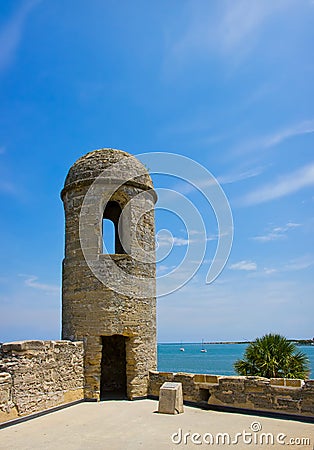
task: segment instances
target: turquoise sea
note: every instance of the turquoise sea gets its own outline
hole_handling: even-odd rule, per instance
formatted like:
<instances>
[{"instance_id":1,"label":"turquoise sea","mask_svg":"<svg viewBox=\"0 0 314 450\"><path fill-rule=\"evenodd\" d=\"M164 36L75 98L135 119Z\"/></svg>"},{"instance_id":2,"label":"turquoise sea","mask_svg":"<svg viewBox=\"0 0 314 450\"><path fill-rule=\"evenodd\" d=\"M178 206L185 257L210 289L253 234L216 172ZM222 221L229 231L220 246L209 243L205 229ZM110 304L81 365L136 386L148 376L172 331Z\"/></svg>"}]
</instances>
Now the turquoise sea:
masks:
<instances>
[{"instance_id":1,"label":"turquoise sea","mask_svg":"<svg viewBox=\"0 0 314 450\"><path fill-rule=\"evenodd\" d=\"M158 344L158 371L201 373L225 375L235 375L233 364L236 360L242 358L247 344L207 344L203 346L208 351L205 353L201 352L202 345L199 343L172 343L168 344ZM311 372L310 378L314 378L314 346L298 346L298 349L307 354L310 360ZM185 351L180 351L180 346L184 347Z\"/></svg>"}]
</instances>

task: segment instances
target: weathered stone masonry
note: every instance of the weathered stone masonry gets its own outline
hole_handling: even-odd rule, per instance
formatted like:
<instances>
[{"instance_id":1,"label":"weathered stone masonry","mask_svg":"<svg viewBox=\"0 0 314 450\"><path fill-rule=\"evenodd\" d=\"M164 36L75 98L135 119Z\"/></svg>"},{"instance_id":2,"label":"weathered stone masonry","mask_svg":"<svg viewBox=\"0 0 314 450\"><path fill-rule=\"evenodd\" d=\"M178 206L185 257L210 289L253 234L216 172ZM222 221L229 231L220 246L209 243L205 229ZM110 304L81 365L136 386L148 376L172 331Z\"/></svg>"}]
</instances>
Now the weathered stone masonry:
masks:
<instances>
[{"instance_id":1,"label":"weathered stone masonry","mask_svg":"<svg viewBox=\"0 0 314 450\"><path fill-rule=\"evenodd\" d=\"M83 398L83 351L83 342L58 341L19 341L0 345L0 422L9 420L54 407L58 405L69 403Z\"/></svg>"},{"instance_id":2,"label":"weathered stone masonry","mask_svg":"<svg viewBox=\"0 0 314 450\"><path fill-rule=\"evenodd\" d=\"M4 344L8 349L1 365L1 370L10 370L11 372L0 372L0 422L3 422L83 398L83 352L82 343L75 343L60 341L25 341L21 343ZM314 417L314 380L272 379L253 377L219 376L213 375L182 373L173 373L150 371L149 378L148 396L157 398L162 384L166 381L182 382L184 400L197 406L210 407L223 407L249 410L253 412L260 411L304 417Z\"/></svg>"},{"instance_id":3,"label":"weathered stone masonry","mask_svg":"<svg viewBox=\"0 0 314 450\"><path fill-rule=\"evenodd\" d=\"M222 407L242 409L254 411L260 411L310 417L314 417L314 380L284 379L270 379L258 377L230 376L221 376L200 374L182 373L162 372L150 371L149 396L158 398L160 386L165 382L181 382L183 387L183 394L184 400L200 406L213 407Z\"/></svg>"}]
</instances>

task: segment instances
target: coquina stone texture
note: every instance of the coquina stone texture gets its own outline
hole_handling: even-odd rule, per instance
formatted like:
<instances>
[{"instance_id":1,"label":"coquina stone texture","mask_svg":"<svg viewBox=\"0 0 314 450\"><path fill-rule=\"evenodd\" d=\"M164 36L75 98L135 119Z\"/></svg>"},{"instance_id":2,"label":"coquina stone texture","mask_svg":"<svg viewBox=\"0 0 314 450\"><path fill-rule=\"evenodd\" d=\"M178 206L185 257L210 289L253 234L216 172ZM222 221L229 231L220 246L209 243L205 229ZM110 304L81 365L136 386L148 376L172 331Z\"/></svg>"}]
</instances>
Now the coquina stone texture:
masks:
<instances>
[{"instance_id":1,"label":"coquina stone texture","mask_svg":"<svg viewBox=\"0 0 314 450\"><path fill-rule=\"evenodd\" d=\"M147 395L148 375L150 369L156 369L156 308L155 273L155 240L154 207L156 196L151 179L145 167L134 157L123 151L111 149L101 149L89 153L78 160L70 169L61 194L65 212L65 258L63 262L62 305L62 338L72 340L83 340L85 348L84 370L85 376L85 398L97 400L111 394L125 395L130 399ZM115 254L106 254L103 247L102 222L105 217L113 222L115 231Z\"/></svg>"},{"instance_id":2,"label":"coquina stone texture","mask_svg":"<svg viewBox=\"0 0 314 450\"><path fill-rule=\"evenodd\" d=\"M66 341L20 341L0 345L0 422L6 421L60 405L83 399L83 385L84 381L83 372L83 343Z\"/></svg>"},{"instance_id":3,"label":"coquina stone texture","mask_svg":"<svg viewBox=\"0 0 314 450\"><path fill-rule=\"evenodd\" d=\"M314 380L269 379L254 377L231 377L201 374L156 372L156 312L154 208L156 197L151 179L145 167L130 154L115 149L102 149L89 153L81 158L71 167L61 194L65 211L65 257L63 263L62 309L62 341L24 341L0 344L0 422L6 421L86 398L96 400L112 395L125 395L130 399L146 396L158 397L160 388L164 382L182 383L184 400L199 406L239 408L255 411L265 411L310 417L314 417ZM111 220L114 226L115 242L115 254L107 254L103 245L103 219Z\"/></svg>"},{"instance_id":4,"label":"coquina stone texture","mask_svg":"<svg viewBox=\"0 0 314 450\"><path fill-rule=\"evenodd\" d=\"M183 389L183 396L184 400L200 406L215 406L231 408L244 409L254 411L274 412L278 413L309 417L314 417L314 380L286 379L270 379L258 377L224 376L201 374L162 372L153 371L150 373L149 396L154 397L158 397L160 388L164 382L181 382Z\"/></svg>"}]
</instances>

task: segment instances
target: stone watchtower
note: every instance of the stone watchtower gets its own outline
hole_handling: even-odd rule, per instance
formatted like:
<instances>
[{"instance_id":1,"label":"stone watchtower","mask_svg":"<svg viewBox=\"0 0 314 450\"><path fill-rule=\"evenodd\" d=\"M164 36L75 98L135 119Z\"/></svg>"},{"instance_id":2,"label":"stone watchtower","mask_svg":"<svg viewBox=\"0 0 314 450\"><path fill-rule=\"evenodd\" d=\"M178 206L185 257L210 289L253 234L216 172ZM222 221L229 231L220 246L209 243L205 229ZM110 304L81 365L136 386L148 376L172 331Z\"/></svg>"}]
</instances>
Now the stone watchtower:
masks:
<instances>
[{"instance_id":1,"label":"stone watchtower","mask_svg":"<svg viewBox=\"0 0 314 450\"><path fill-rule=\"evenodd\" d=\"M132 398L147 396L148 371L156 368L156 316L154 207L156 196L151 179L145 167L133 156L123 151L111 149L101 149L89 153L82 157L70 168L61 195L65 211L65 257L63 263L62 306L62 339L83 340L85 348L85 398L98 400L113 396ZM114 251L108 254L108 239L113 242ZM108 220L112 225L111 231L106 232Z\"/></svg>"}]
</instances>

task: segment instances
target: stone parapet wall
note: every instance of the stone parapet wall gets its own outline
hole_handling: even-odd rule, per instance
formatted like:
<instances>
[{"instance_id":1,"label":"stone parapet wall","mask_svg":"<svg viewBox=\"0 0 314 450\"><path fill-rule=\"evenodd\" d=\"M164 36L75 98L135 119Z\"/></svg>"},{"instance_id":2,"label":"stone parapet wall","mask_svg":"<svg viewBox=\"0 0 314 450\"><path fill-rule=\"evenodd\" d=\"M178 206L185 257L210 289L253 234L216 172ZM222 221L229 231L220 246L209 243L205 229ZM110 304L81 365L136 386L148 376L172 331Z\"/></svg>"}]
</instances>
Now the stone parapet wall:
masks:
<instances>
[{"instance_id":1,"label":"stone parapet wall","mask_svg":"<svg viewBox=\"0 0 314 450\"><path fill-rule=\"evenodd\" d=\"M165 382L182 382L184 400L190 402L197 404L200 406L233 408L287 414L310 417L314 417L314 380L278 379L270 379L258 377L226 376L222 376L199 374L181 373L163 372L151 371L149 379L149 396L158 397L161 385Z\"/></svg>"},{"instance_id":2,"label":"stone parapet wall","mask_svg":"<svg viewBox=\"0 0 314 450\"><path fill-rule=\"evenodd\" d=\"M82 342L58 341L20 341L0 345L0 422L9 420L41 411L60 405L73 402L84 398L83 388L84 384L83 361L84 351Z\"/></svg>"},{"instance_id":3,"label":"stone parapet wall","mask_svg":"<svg viewBox=\"0 0 314 450\"><path fill-rule=\"evenodd\" d=\"M12 378L10 374L2 372L4 373L0 373L0 422L1 422L13 419L18 416L17 409L14 404L12 400Z\"/></svg>"}]
</instances>

